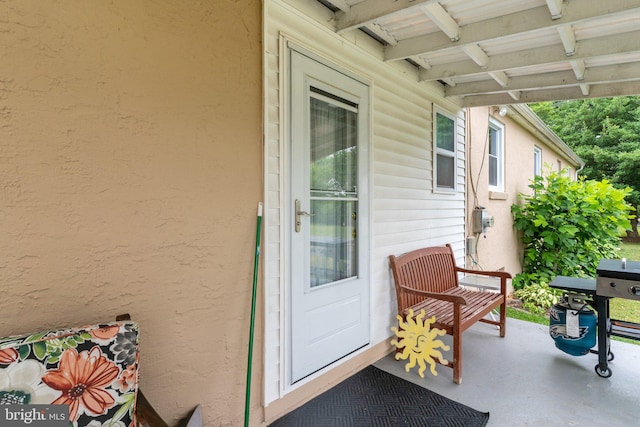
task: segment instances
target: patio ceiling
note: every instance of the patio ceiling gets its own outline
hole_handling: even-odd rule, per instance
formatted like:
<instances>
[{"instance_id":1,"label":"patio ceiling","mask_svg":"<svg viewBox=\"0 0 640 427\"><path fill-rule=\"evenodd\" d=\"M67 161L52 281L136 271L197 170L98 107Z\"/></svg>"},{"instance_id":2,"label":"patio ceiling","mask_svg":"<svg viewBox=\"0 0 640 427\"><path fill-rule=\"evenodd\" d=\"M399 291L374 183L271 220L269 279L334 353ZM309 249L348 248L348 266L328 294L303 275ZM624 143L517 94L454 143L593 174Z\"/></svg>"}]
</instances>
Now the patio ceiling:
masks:
<instances>
[{"instance_id":1,"label":"patio ceiling","mask_svg":"<svg viewBox=\"0 0 640 427\"><path fill-rule=\"evenodd\" d=\"M352 0L317 0L334 13L334 30L340 34L362 30L383 44L384 61L409 61L419 68L420 81L437 82L443 86L445 96L464 106L496 105L554 100L620 96L640 94L640 0Z\"/></svg>"}]
</instances>

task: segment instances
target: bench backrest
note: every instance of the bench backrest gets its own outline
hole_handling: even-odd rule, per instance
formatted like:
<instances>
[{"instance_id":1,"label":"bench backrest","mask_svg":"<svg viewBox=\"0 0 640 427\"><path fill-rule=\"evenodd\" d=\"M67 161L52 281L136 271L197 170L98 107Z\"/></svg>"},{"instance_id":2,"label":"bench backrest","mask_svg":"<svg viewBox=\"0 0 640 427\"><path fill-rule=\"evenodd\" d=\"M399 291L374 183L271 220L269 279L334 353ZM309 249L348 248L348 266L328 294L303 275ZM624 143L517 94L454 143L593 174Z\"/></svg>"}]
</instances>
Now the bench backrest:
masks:
<instances>
[{"instance_id":1,"label":"bench backrest","mask_svg":"<svg viewBox=\"0 0 640 427\"><path fill-rule=\"evenodd\" d=\"M400 286L404 286L418 290L430 292L442 292L458 286L458 279L456 271L455 258L450 245L425 248L412 251L399 256L390 255L390 264L393 274L398 302L398 313L401 314L407 308L420 302L425 298L400 291Z\"/></svg>"}]
</instances>

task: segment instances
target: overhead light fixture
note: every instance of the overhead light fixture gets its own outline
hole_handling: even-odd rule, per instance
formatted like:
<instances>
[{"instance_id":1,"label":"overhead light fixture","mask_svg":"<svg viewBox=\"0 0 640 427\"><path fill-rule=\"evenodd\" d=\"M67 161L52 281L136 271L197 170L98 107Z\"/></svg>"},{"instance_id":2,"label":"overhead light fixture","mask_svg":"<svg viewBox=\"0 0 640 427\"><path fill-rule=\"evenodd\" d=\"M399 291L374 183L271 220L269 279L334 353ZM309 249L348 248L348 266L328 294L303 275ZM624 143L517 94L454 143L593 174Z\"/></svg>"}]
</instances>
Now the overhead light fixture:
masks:
<instances>
[{"instance_id":1,"label":"overhead light fixture","mask_svg":"<svg viewBox=\"0 0 640 427\"><path fill-rule=\"evenodd\" d=\"M508 111L506 106L500 106L498 112L501 117L503 117L507 115L507 111Z\"/></svg>"}]
</instances>

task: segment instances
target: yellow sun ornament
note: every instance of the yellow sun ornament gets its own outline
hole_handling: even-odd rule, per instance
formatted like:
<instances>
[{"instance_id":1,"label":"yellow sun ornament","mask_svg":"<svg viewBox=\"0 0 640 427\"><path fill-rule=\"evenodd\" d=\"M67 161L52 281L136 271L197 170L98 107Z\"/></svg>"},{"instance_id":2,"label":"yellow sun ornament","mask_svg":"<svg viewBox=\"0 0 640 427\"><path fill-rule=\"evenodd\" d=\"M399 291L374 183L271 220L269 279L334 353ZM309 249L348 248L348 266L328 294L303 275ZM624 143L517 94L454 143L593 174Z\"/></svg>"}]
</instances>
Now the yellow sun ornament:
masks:
<instances>
[{"instance_id":1,"label":"yellow sun ornament","mask_svg":"<svg viewBox=\"0 0 640 427\"><path fill-rule=\"evenodd\" d=\"M426 366L425 362L429 364L431 373L437 377L435 357L442 364L447 365L448 361L444 358L442 354L438 349L440 348L446 351L450 349L443 341L436 339L436 337L445 335L447 331L430 327L435 321L435 315L428 319L422 320L426 315L423 309L414 317L413 310L410 309L405 323L402 319L402 316L397 316L399 323L400 329L393 327L391 329L396 335L397 339L392 340L391 344L396 346L397 349L404 349L400 352L396 352L395 356L396 360L410 360L405 366L406 373L417 364L419 365L419 374L423 379Z\"/></svg>"}]
</instances>

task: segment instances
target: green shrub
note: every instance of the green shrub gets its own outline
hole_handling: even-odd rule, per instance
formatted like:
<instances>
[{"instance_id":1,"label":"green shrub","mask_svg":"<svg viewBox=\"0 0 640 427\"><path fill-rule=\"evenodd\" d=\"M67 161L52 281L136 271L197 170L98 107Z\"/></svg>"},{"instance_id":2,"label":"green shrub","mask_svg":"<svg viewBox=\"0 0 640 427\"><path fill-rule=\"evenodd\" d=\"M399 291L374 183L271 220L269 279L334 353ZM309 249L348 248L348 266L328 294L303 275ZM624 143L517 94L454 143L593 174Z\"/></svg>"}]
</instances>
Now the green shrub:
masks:
<instances>
[{"instance_id":1,"label":"green shrub","mask_svg":"<svg viewBox=\"0 0 640 427\"><path fill-rule=\"evenodd\" d=\"M553 305L557 303L562 294L562 291L558 289L551 289L545 282L540 284L532 284L525 287L514 292L514 296L522 301L524 309L534 314L544 315Z\"/></svg>"},{"instance_id":2,"label":"green shrub","mask_svg":"<svg viewBox=\"0 0 640 427\"><path fill-rule=\"evenodd\" d=\"M533 191L532 195L519 195L520 204L513 204L511 210L514 216L514 226L520 233L520 237L524 246L523 261L523 271L514 278L513 285L515 289L522 289L528 285L548 283L558 275L581 277L594 277L600 258L617 258L616 250L620 243L620 238L630 227L631 212L632 208L625 200L631 189L616 189L608 181L572 180L564 173L551 172L545 177L537 176L529 186Z\"/></svg>"}]
</instances>

